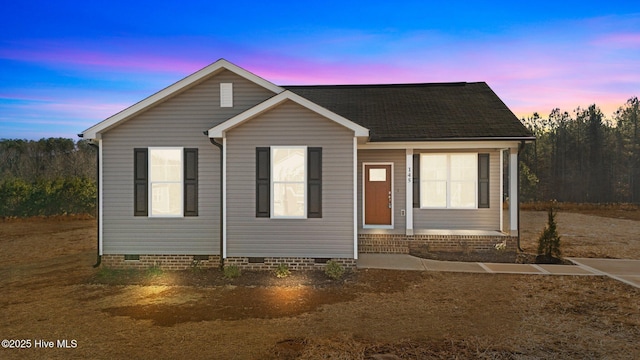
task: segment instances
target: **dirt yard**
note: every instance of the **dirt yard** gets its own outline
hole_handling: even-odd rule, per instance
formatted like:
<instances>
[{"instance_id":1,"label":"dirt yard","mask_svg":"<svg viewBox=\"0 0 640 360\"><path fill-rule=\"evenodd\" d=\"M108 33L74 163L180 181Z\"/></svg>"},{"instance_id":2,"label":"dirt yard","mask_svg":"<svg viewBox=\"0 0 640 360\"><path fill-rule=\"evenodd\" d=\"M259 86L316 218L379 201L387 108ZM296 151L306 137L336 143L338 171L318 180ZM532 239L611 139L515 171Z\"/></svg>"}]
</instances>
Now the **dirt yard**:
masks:
<instances>
[{"instance_id":1,"label":"dirt yard","mask_svg":"<svg viewBox=\"0 0 640 360\"><path fill-rule=\"evenodd\" d=\"M151 359L369 359L378 354L391 354L403 359L455 358L486 359L589 358L635 359L640 357L637 341L640 337L640 290L605 277L582 277L382 271L359 271L338 282L328 280L321 274L295 273L289 278L279 279L269 273L245 273L235 280L224 280L218 271L152 272L120 272L92 269L95 258L95 222L91 220L31 220L0 222L0 339L13 340L5 344L24 348L0 348L1 359L47 358L52 359L110 358ZM558 216L558 228L564 241L565 255L640 258L639 221L615 219L561 212ZM525 250L535 252L535 241L546 220L544 212L524 212L522 220Z\"/></svg>"}]
</instances>

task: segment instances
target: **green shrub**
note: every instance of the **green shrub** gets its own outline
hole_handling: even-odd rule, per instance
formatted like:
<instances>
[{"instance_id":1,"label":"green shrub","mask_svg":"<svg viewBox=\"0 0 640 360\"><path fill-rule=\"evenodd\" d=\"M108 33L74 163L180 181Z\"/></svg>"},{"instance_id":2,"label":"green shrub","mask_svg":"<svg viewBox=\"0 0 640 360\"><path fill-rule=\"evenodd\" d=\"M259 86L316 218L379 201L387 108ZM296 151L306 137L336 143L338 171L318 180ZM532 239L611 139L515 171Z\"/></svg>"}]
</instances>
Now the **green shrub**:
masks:
<instances>
[{"instance_id":1,"label":"green shrub","mask_svg":"<svg viewBox=\"0 0 640 360\"><path fill-rule=\"evenodd\" d=\"M336 261L331 260L326 263L325 274L330 278L336 280L340 279L344 275L345 271L344 267Z\"/></svg>"},{"instance_id":2,"label":"green shrub","mask_svg":"<svg viewBox=\"0 0 640 360\"><path fill-rule=\"evenodd\" d=\"M86 213L91 214L95 213L95 201L97 190L95 180L81 177L69 177L50 180L41 179L30 182L16 178L0 181L0 217L21 217L78 214Z\"/></svg>"},{"instance_id":3,"label":"green shrub","mask_svg":"<svg viewBox=\"0 0 640 360\"><path fill-rule=\"evenodd\" d=\"M550 258L555 257L560 259L561 253L560 246L561 248L560 237L557 231L557 225L555 219L556 214L554 208L554 204L552 203L549 208L548 213L548 221L546 226L543 232L540 236L538 240L539 243L538 248L538 254Z\"/></svg>"},{"instance_id":4,"label":"green shrub","mask_svg":"<svg viewBox=\"0 0 640 360\"><path fill-rule=\"evenodd\" d=\"M227 265L229 266L224 266L223 270L223 274L224 278L229 279L233 279L238 277L241 275L241 271L239 267L234 265Z\"/></svg>"},{"instance_id":5,"label":"green shrub","mask_svg":"<svg viewBox=\"0 0 640 360\"><path fill-rule=\"evenodd\" d=\"M276 277L281 278L285 278L289 276L290 275L290 271L287 264L281 263L280 263L275 270Z\"/></svg>"},{"instance_id":6,"label":"green shrub","mask_svg":"<svg viewBox=\"0 0 640 360\"><path fill-rule=\"evenodd\" d=\"M149 277L154 277L161 276L164 272L159 265L153 265L146 269L146 275Z\"/></svg>"}]
</instances>

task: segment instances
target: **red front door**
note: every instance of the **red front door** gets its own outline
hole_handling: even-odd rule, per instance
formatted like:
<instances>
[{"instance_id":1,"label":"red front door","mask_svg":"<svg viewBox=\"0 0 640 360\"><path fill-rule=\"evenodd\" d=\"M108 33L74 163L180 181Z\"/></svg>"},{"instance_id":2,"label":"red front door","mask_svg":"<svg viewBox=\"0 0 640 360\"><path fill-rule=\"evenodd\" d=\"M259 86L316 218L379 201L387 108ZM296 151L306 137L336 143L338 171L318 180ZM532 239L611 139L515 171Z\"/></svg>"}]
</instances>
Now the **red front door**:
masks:
<instances>
[{"instance_id":1,"label":"red front door","mask_svg":"<svg viewBox=\"0 0 640 360\"><path fill-rule=\"evenodd\" d=\"M365 165L364 168L364 211L365 225L391 225L392 200L391 175L391 165Z\"/></svg>"}]
</instances>

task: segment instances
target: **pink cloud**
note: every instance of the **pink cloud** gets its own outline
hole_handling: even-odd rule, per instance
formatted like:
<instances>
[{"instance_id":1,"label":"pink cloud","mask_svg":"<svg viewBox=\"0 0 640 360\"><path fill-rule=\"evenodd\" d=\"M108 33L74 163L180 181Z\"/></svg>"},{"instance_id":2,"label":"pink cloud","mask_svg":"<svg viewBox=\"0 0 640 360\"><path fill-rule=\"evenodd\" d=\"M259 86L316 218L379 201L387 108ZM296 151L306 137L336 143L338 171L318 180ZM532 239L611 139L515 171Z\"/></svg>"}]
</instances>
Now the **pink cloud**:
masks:
<instances>
[{"instance_id":1,"label":"pink cloud","mask_svg":"<svg viewBox=\"0 0 640 360\"><path fill-rule=\"evenodd\" d=\"M621 48L627 48L638 49L640 46L640 33L614 33L610 34L596 38L592 43L593 44L599 46Z\"/></svg>"},{"instance_id":2,"label":"pink cloud","mask_svg":"<svg viewBox=\"0 0 640 360\"><path fill-rule=\"evenodd\" d=\"M206 65L196 59L190 60L183 58L162 56L142 50L130 49L123 49L119 52L95 50L90 47L83 47L76 44L63 44L47 42L33 44L29 47L0 48L0 58L20 61L24 62L67 67L104 68L111 70L128 71L161 72L180 73L196 71Z\"/></svg>"}]
</instances>

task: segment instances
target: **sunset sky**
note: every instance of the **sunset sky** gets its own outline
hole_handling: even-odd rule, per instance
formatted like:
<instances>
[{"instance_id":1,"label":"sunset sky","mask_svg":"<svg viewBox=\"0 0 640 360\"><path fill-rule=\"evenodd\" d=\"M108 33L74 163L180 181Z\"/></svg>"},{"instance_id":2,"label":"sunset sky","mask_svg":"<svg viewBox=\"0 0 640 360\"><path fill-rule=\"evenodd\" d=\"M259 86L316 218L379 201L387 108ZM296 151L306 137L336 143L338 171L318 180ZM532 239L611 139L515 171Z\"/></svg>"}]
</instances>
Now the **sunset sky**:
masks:
<instances>
[{"instance_id":1,"label":"sunset sky","mask_svg":"<svg viewBox=\"0 0 640 360\"><path fill-rule=\"evenodd\" d=\"M26 1L5 2L0 13L0 138L76 137L79 132L219 59L224 58L278 85L316 84L457 82L486 81L519 118L538 112L545 117L556 107L569 111L596 103L610 119L615 110L633 96L640 96L640 9L635 1L564 1L510 2L464 1L460 2L400 1L295 1L119 1L100 2L86 1Z\"/></svg>"}]
</instances>

